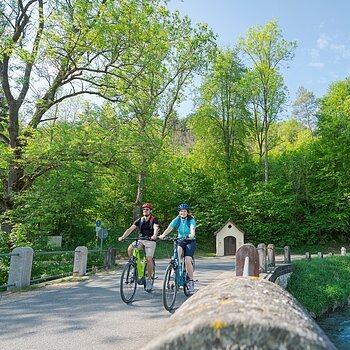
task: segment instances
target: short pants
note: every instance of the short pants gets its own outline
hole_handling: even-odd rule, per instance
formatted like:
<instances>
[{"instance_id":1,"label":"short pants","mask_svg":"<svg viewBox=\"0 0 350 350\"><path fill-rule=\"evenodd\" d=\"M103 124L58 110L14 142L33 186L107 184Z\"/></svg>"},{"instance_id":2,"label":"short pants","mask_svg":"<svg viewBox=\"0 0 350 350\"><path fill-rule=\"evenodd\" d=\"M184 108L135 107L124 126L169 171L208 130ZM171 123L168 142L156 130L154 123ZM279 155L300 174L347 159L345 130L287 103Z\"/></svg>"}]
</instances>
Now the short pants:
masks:
<instances>
[{"instance_id":1,"label":"short pants","mask_svg":"<svg viewBox=\"0 0 350 350\"><path fill-rule=\"evenodd\" d=\"M196 248L196 240L192 239L187 240L178 242L178 246L179 246L183 249L184 253L184 256L190 256L193 258L194 253Z\"/></svg>"},{"instance_id":2,"label":"short pants","mask_svg":"<svg viewBox=\"0 0 350 350\"><path fill-rule=\"evenodd\" d=\"M156 244L156 242L154 241L138 239L138 249L142 249L143 246L145 249L146 257L151 256L149 257L153 257L155 252ZM136 241L134 241L132 245L135 247L136 245Z\"/></svg>"}]
</instances>

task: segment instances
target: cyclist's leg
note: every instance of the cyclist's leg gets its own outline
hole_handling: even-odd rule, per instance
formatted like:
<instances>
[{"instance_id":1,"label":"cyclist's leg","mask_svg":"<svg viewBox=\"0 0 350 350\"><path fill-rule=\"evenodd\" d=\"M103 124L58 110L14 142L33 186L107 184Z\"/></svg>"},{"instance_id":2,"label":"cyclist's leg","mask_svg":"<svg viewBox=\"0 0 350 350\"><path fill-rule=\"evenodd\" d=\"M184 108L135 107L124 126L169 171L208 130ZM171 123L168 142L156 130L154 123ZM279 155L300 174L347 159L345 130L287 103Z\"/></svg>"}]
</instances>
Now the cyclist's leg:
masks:
<instances>
[{"instance_id":1,"label":"cyclist's leg","mask_svg":"<svg viewBox=\"0 0 350 350\"><path fill-rule=\"evenodd\" d=\"M156 242L154 241L142 241L144 242L145 252L147 263L147 267L149 278L151 278L153 273L153 259L155 251L156 246Z\"/></svg>"},{"instance_id":2,"label":"cyclist's leg","mask_svg":"<svg viewBox=\"0 0 350 350\"><path fill-rule=\"evenodd\" d=\"M185 245L185 260L186 270L189 276L190 280L190 286L193 282L193 266L192 261L194 254L196 246L196 241L194 240L189 240L191 241L187 241Z\"/></svg>"},{"instance_id":3,"label":"cyclist's leg","mask_svg":"<svg viewBox=\"0 0 350 350\"><path fill-rule=\"evenodd\" d=\"M131 257L132 257L134 249L136 246L136 241L135 241L131 243L128 248L128 256ZM142 247L142 245L140 243L139 241L137 245L138 249L141 249Z\"/></svg>"},{"instance_id":4,"label":"cyclist's leg","mask_svg":"<svg viewBox=\"0 0 350 350\"><path fill-rule=\"evenodd\" d=\"M185 246L183 242L179 242L178 245L178 261L180 262L182 258L183 252L185 248Z\"/></svg>"},{"instance_id":5,"label":"cyclist's leg","mask_svg":"<svg viewBox=\"0 0 350 350\"><path fill-rule=\"evenodd\" d=\"M133 255L134 247L134 241L133 243L129 245L128 250L128 254L129 258Z\"/></svg>"},{"instance_id":6,"label":"cyclist's leg","mask_svg":"<svg viewBox=\"0 0 350 350\"><path fill-rule=\"evenodd\" d=\"M155 241L151 241L145 240L146 241L142 241L145 248L145 252L147 264L148 281L146 281L146 289L148 289L148 290L152 288L153 280L152 281L153 271L153 258L155 251L156 246L156 242Z\"/></svg>"}]
</instances>

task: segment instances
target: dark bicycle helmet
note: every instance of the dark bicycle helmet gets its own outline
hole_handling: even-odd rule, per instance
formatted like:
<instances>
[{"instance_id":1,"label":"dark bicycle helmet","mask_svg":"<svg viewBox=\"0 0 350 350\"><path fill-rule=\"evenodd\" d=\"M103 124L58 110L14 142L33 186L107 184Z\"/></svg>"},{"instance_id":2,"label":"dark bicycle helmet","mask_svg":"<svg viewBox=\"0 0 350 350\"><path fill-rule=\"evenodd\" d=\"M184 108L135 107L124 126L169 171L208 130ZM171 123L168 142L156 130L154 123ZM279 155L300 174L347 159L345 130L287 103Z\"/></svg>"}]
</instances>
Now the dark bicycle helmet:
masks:
<instances>
[{"instance_id":1,"label":"dark bicycle helmet","mask_svg":"<svg viewBox=\"0 0 350 350\"><path fill-rule=\"evenodd\" d=\"M178 211L183 210L185 210L189 211L189 209L190 209L188 204L180 204L178 207Z\"/></svg>"},{"instance_id":2,"label":"dark bicycle helmet","mask_svg":"<svg viewBox=\"0 0 350 350\"><path fill-rule=\"evenodd\" d=\"M152 209L152 204L150 203L145 203L142 205L142 209L147 208Z\"/></svg>"}]
</instances>

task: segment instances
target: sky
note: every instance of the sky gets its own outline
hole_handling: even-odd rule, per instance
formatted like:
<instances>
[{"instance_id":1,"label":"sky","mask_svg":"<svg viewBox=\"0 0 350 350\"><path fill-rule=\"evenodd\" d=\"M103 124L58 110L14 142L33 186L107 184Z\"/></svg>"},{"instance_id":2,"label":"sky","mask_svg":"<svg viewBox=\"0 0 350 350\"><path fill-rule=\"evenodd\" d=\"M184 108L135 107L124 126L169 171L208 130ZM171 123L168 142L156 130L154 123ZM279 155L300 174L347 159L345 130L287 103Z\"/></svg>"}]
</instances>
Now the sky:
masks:
<instances>
[{"instance_id":1,"label":"sky","mask_svg":"<svg viewBox=\"0 0 350 350\"><path fill-rule=\"evenodd\" d=\"M320 97L327 93L330 84L335 81L342 80L350 76L350 0L197 0L170 0L168 6L172 10L179 10L181 15L188 15L193 24L200 23L206 23L217 35L217 44L223 48L232 48L237 44L239 37L246 36L249 28L258 25L263 26L273 19L277 19L278 26L282 33L283 38L288 41L296 41L298 46L295 52L295 57L289 63L289 69L285 68L281 71L290 96L289 105L295 100L297 90L301 86L314 93L316 97ZM179 111L180 115L191 113L192 103L188 101L182 105Z\"/></svg>"}]
</instances>

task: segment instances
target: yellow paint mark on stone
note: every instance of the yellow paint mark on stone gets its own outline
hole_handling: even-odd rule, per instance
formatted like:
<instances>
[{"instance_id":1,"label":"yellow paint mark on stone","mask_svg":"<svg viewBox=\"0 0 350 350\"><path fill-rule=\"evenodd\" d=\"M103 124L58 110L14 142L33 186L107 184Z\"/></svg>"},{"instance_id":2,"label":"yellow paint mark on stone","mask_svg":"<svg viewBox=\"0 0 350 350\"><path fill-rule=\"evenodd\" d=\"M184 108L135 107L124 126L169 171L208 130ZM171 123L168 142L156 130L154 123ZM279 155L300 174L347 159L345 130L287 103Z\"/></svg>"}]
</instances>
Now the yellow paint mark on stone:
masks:
<instances>
[{"instance_id":1,"label":"yellow paint mark on stone","mask_svg":"<svg viewBox=\"0 0 350 350\"><path fill-rule=\"evenodd\" d=\"M220 320L215 320L213 323L213 329L215 330L219 330L223 328L227 327L227 322Z\"/></svg>"}]
</instances>

